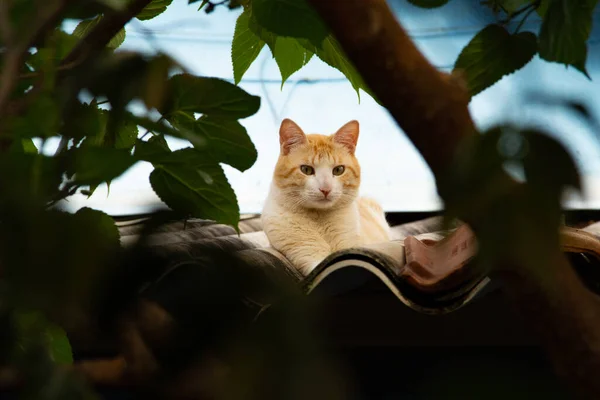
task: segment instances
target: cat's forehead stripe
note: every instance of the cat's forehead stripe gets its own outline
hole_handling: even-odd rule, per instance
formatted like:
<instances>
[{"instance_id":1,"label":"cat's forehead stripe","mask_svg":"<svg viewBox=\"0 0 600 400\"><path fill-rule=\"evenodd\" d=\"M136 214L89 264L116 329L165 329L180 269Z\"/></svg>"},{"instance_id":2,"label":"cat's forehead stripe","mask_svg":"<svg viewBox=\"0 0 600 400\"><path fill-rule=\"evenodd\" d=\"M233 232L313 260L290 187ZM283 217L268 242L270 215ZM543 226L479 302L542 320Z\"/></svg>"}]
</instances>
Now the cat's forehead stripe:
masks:
<instances>
[{"instance_id":1,"label":"cat's forehead stripe","mask_svg":"<svg viewBox=\"0 0 600 400\"><path fill-rule=\"evenodd\" d=\"M316 134L307 135L308 143L312 154L311 161L314 164L327 161L334 163L339 163L340 158L337 153L340 149L335 144L332 137Z\"/></svg>"}]
</instances>

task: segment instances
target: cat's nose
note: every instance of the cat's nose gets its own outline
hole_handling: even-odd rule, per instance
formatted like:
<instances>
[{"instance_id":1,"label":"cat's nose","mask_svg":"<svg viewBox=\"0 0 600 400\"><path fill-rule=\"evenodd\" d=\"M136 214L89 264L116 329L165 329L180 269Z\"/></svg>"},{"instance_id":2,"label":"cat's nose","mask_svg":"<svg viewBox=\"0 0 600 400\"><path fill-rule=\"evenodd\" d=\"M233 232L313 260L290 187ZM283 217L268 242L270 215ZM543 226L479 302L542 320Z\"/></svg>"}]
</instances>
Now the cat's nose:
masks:
<instances>
[{"instance_id":1,"label":"cat's nose","mask_svg":"<svg viewBox=\"0 0 600 400\"><path fill-rule=\"evenodd\" d=\"M328 195L331 191L332 190L329 190L319 189L322 194L323 192L323 194L326 198Z\"/></svg>"}]
</instances>

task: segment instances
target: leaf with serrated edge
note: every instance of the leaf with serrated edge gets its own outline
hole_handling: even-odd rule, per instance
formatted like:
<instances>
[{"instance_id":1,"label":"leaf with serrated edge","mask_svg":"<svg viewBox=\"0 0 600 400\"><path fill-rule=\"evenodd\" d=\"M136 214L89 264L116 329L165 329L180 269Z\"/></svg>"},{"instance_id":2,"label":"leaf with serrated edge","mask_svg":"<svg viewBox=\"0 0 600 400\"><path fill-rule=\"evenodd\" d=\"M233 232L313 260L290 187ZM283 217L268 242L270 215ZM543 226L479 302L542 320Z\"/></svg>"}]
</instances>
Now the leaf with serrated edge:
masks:
<instances>
[{"instance_id":1,"label":"leaf with serrated edge","mask_svg":"<svg viewBox=\"0 0 600 400\"><path fill-rule=\"evenodd\" d=\"M37 52L31 55L27 61L27 63L37 71L41 70L45 65L47 68L49 63L58 65L61 61L73 48L78 43L79 39L76 35L69 34L61 30L58 29L50 33L46 41L45 47L40 47Z\"/></svg>"},{"instance_id":2,"label":"leaf with serrated edge","mask_svg":"<svg viewBox=\"0 0 600 400\"><path fill-rule=\"evenodd\" d=\"M208 116L203 116L197 119L192 114L180 112L175 116L168 119L171 124L180 131L187 132L200 140L194 142L201 142L200 146L193 146L199 150L203 150L205 154L209 154L215 161L227 164L243 172L251 167L257 159L257 152L244 127L238 121L218 117Z\"/></svg>"},{"instance_id":3,"label":"leaf with serrated edge","mask_svg":"<svg viewBox=\"0 0 600 400\"><path fill-rule=\"evenodd\" d=\"M77 102L75 102L63 112L63 116L64 124L60 133L64 136L75 139L77 141L87 137L89 142L94 141L98 143L102 143L106 126L107 119L106 115L108 111L99 109L97 105Z\"/></svg>"},{"instance_id":4,"label":"leaf with serrated edge","mask_svg":"<svg viewBox=\"0 0 600 400\"><path fill-rule=\"evenodd\" d=\"M137 125L130 120L125 119L119 122L117 129L116 140L115 144L115 148L120 149L131 149L135 145L138 134L138 129Z\"/></svg>"},{"instance_id":5,"label":"leaf with serrated edge","mask_svg":"<svg viewBox=\"0 0 600 400\"><path fill-rule=\"evenodd\" d=\"M593 11L599 0L582 0L578 1L566 0L554 0L548 5L539 34L539 53L541 58L547 61L556 62L574 67L590 79L585 66L587 58L587 43L592 27Z\"/></svg>"},{"instance_id":6,"label":"leaf with serrated edge","mask_svg":"<svg viewBox=\"0 0 600 400\"><path fill-rule=\"evenodd\" d=\"M239 209L236 196L219 164L197 150L188 148L169 153L154 162L155 169L150 176L150 182L154 191L165 204L175 211L200 218L207 219L237 227L239 220Z\"/></svg>"},{"instance_id":7,"label":"leaf with serrated edge","mask_svg":"<svg viewBox=\"0 0 600 400\"><path fill-rule=\"evenodd\" d=\"M84 104L81 115L82 121L74 120L81 126L88 129L83 129L79 132L87 136L83 143L86 145L97 146L105 146L109 143L110 139L107 135L107 126L109 111L101 109L97 109L96 106ZM134 145L138 135L138 128L136 123L130 119L123 118L118 123L116 129L115 142L110 146L119 149L131 149ZM75 127L71 127L70 130L74 130Z\"/></svg>"},{"instance_id":8,"label":"leaf with serrated edge","mask_svg":"<svg viewBox=\"0 0 600 400\"><path fill-rule=\"evenodd\" d=\"M260 97L251 95L234 84L218 78L198 77L186 74L180 74L169 78L172 92L172 101L160 110L163 115L168 115L178 111L199 113L222 117L240 119L256 114L260 106Z\"/></svg>"},{"instance_id":9,"label":"leaf with serrated edge","mask_svg":"<svg viewBox=\"0 0 600 400\"><path fill-rule=\"evenodd\" d=\"M265 44L258 36L251 31L248 25L250 18L250 12L246 10L237 18L232 45L231 55L234 74L234 80L237 85L247 70L257 57Z\"/></svg>"},{"instance_id":10,"label":"leaf with serrated edge","mask_svg":"<svg viewBox=\"0 0 600 400\"><path fill-rule=\"evenodd\" d=\"M81 38L85 37L92 29L96 27L103 17L101 14L95 17L96 18L81 21L76 27L72 34L75 36ZM124 41L126 36L125 28L123 28L108 42L107 47L114 49L118 48Z\"/></svg>"},{"instance_id":11,"label":"leaf with serrated edge","mask_svg":"<svg viewBox=\"0 0 600 400\"><path fill-rule=\"evenodd\" d=\"M257 159L257 152L252 142L245 129L238 121L209 116L203 116L196 120L191 115L187 118L180 118L173 121L174 127L185 129L192 131L197 135L206 139L206 154L210 154L215 161L227 164L243 172L251 167Z\"/></svg>"},{"instance_id":12,"label":"leaf with serrated edge","mask_svg":"<svg viewBox=\"0 0 600 400\"><path fill-rule=\"evenodd\" d=\"M172 2L172 0L152 0L136 17L137 19L142 20L149 20L163 13Z\"/></svg>"},{"instance_id":13,"label":"leaf with serrated edge","mask_svg":"<svg viewBox=\"0 0 600 400\"><path fill-rule=\"evenodd\" d=\"M454 70L460 70L466 80L470 95L474 96L499 81L503 76L513 73L527 64L533 57L538 49L535 35L530 32L523 32L512 35L501 26L494 24L483 28L461 51L455 64Z\"/></svg>"},{"instance_id":14,"label":"leaf with serrated edge","mask_svg":"<svg viewBox=\"0 0 600 400\"><path fill-rule=\"evenodd\" d=\"M361 89L367 93L376 100L376 99L360 75L343 51L339 43L333 36L329 35L323 42L320 48L312 45L311 43L305 40L299 40L300 45L301 44L307 49L315 54L323 61L327 64L343 73L349 81L357 93L360 101L360 94L359 89Z\"/></svg>"},{"instance_id":15,"label":"leaf with serrated edge","mask_svg":"<svg viewBox=\"0 0 600 400\"><path fill-rule=\"evenodd\" d=\"M74 156L74 161L75 183L82 185L94 185L113 180L122 174L136 162L135 158L131 156L128 150L123 150L105 147L84 146L80 148L72 150L71 154Z\"/></svg>"},{"instance_id":16,"label":"leaf with serrated edge","mask_svg":"<svg viewBox=\"0 0 600 400\"><path fill-rule=\"evenodd\" d=\"M161 155L167 153L171 151L163 135L158 135L156 136L152 136L148 141L144 141L139 139L137 140L134 153L134 157L135 157L141 160L152 162L153 158L157 155Z\"/></svg>"},{"instance_id":17,"label":"leaf with serrated edge","mask_svg":"<svg viewBox=\"0 0 600 400\"><path fill-rule=\"evenodd\" d=\"M169 135L178 138L187 140L194 145L195 148L200 149L207 146L206 139L198 135L192 130L182 127L175 129L160 121L155 122L145 117L138 117L132 114L128 114L127 118L151 132L158 134ZM181 114L187 117L189 114L180 111L172 114L169 118L173 120L172 116Z\"/></svg>"},{"instance_id":18,"label":"leaf with serrated edge","mask_svg":"<svg viewBox=\"0 0 600 400\"><path fill-rule=\"evenodd\" d=\"M249 6L246 12L250 13L250 17L248 22L248 26L251 31L263 41L267 44L274 57L275 54L275 42L277 38L277 35L271 32L262 26L256 21L256 17L252 12L251 6Z\"/></svg>"},{"instance_id":19,"label":"leaf with serrated edge","mask_svg":"<svg viewBox=\"0 0 600 400\"><path fill-rule=\"evenodd\" d=\"M305 48L294 38L278 37L275 43L275 51L274 56L280 71L282 79L281 89L282 88L286 80L295 72L299 70L309 62L313 55L311 51Z\"/></svg>"},{"instance_id":20,"label":"leaf with serrated edge","mask_svg":"<svg viewBox=\"0 0 600 400\"><path fill-rule=\"evenodd\" d=\"M257 22L265 28L279 36L293 37L298 38L304 38L317 45L323 41L327 35L328 31L318 14L314 10L305 0L252 0L252 11L256 18Z\"/></svg>"}]
</instances>

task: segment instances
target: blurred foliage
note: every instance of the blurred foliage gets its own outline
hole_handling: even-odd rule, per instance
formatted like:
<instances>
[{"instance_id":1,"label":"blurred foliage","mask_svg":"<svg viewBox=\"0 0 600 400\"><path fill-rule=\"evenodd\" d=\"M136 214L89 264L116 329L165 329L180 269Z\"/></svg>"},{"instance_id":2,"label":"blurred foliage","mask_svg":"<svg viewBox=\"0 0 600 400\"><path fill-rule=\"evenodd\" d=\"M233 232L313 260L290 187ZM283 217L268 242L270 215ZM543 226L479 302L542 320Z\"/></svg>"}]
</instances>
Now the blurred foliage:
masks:
<instances>
[{"instance_id":1,"label":"blurred foliage","mask_svg":"<svg viewBox=\"0 0 600 400\"><path fill-rule=\"evenodd\" d=\"M12 355L2 363L17 366L25 376L38 368L28 387L33 397L41 394L34 389L57 385L50 392L60 399L80 383L55 365L72 362L71 348L64 331L81 329L94 305L93 295L110 274L122 252L117 229L112 218L98 211L84 208L73 214L62 211L56 205L78 192L91 196L99 184L108 184L138 162L150 162L155 168L149 178L153 189L178 215L199 217L237 226L239 215L237 200L220 164L226 163L242 171L251 167L257 159L256 150L240 120L256 113L261 105L259 98L224 80L191 75L165 54L146 55L129 51L116 51L126 37L125 24L133 18L148 20L160 15L171 4L171 0L133 0L129 2L90 0L86 2L21 0L2 2L0 14L0 268L2 279L0 304L7 317L1 320L7 334L2 345ZM189 141L189 148L172 151L165 142L166 135ZM62 22L67 18L80 20L72 34L61 29ZM48 152L49 138L59 144L55 151ZM142 111L131 112L133 102L143 105Z\"/></svg>"},{"instance_id":2,"label":"blurred foliage","mask_svg":"<svg viewBox=\"0 0 600 400\"><path fill-rule=\"evenodd\" d=\"M512 124L501 124L485 131L462 144L454 165L447 173L446 179L437 184L440 195L444 198L448 222L455 216L468 221L476 228L479 244L478 259L481 267L489 272L495 268L517 265L525 269L544 284L549 276L547 272L560 252L559 229L562 224L562 208L565 190L570 189L581 194L582 184L579 169L574 157L554 135L544 129ZM521 108L541 105L578 119L589 128L589 132L597 132L600 125L594 115L584 103L537 93L527 97Z\"/></svg>"},{"instance_id":3,"label":"blurred foliage","mask_svg":"<svg viewBox=\"0 0 600 400\"><path fill-rule=\"evenodd\" d=\"M357 93L370 91L334 37L305 0L188 0L207 14L222 6L232 9L244 7L236 23L231 52L235 85L219 78L194 76L166 54L147 54L118 50L126 36L126 23L133 19L147 21L163 13L173 0L132 0L125 2L110 0L8 0L0 2L0 318L2 365L16 366L28 382L25 393L33 398L93 397L80 380L60 366L72 362L71 348L65 333L85 325L97 294L117 266L123 266L123 249L112 217L86 207L71 215L55 206L78 192L91 196L99 185L108 184L139 162L149 162L154 168L148 179L156 194L179 216L192 216L237 226L240 214L236 196L225 176L221 163L245 172L256 162L257 152L240 120L256 114L261 99L236 86L266 44L281 71L282 83L316 57L343 73ZM450 213L485 220L483 234L511 236L514 254L527 258L526 249L519 248L527 239L544 232L542 247L555 244L562 187L579 185L573 161L560 144L543 133L503 125L475 139L453 172L453 188L443 188ZM505 19L484 29L462 50L455 67L464 71L472 96L527 64L537 54L546 60L570 65L585 73L586 43L591 27L591 15L597 1L586 0L581 8L566 0L496 0L485 3ZM535 10L544 19L539 33L519 32L522 22L512 34L506 29L508 22L527 19ZM500 177L507 163L519 164L527 184L508 190ZM172 152L165 138L174 137L188 141L189 147ZM414 5L433 8L444 5L447 1L409 0ZM72 34L61 29L65 18L79 21ZM518 142L517 150L497 151L499 143ZM303 324L286 316L285 323L302 332ZM570 105L581 117L591 115L582 105ZM501 258L503 249L491 248L483 253ZM305 393L305 382L298 380L296 393ZM55 151L48 152L49 139L59 143ZM273 340L271 356L277 355L277 343ZM547 174L548 168L559 168L559 174ZM132 104L141 105L141 111L132 112Z\"/></svg>"},{"instance_id":4,"label":"blurred foliage","mask_svg":"<svg viewBox=\"0 0 600 400\"><path fill-rule=\"evenodd\" d=\"M448 217L458 216L469 221L475 221L480 247L478 257L488 271L499 264L520 265L543 275L542 269L549 265L559 249L559 229L561 221L563 189L571 187L580 190L581 184L577 168L572 157L558 141L542 131L501 124L478 136L463 149L464 153L458 160L452 177L447 184L450 188L439 188L445 197ZM507 179L507 172L516 177L519 183Z\"/></svg>"},{"instance_id":5,"label":"blurred foliage","mask_svg":"<svg viewBox=\"0 0 600 400\"><path fill-rule=\"evenodd\" d=\"M499 25L489 25L477 34L461 52L455 64L455 68L462 71L468 87L469 93L473 96L489 87L491 82L499 81L505 75L512 73L527 64L533 58L537 51L537 39L532 32L520 32L512 35L503 27Z\"/></svg>"}]
</instances>

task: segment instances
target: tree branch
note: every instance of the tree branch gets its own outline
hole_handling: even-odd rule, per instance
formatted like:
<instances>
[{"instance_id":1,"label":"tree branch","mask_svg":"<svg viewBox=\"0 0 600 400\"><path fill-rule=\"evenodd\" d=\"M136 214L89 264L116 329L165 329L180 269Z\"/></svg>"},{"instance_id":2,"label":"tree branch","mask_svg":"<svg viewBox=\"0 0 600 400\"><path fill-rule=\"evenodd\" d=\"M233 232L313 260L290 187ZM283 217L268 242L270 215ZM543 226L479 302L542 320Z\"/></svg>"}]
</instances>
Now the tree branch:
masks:
<instances>
[{"instance_id":1,"label":"tree branch","mask_svg":"<svg viewBox=\"0 0 600 400\"><path fill-rule=\"evenodd\" d=\"M42 37L50 30L54 28L60 20L65 10L74 0L61 0L53 1L41 0L36 7L37 12L33 20L29 25L31 29L24 30L22 37L17 40L16 36L10 24L2 27L6 50L4 61L4 66L0 80L0 115L3 115L15 86L17 82L24 56L29 48L35 43L39 42ZM8 15L10 3L2 1L2 6L0 10L1 15L0 20L3 25L10 23Z\"/></svg>"},{"instance_id":2,"label":"tree branch","mask_svg":"<svg viewBox=\"0 0 600 400\"><path fill-rule=\"evenodd\" d=\"M91 55L100 51L105 48L110 41L126 24L143 10L152 0L134 0L129 3L125 9L108 13L105 16L91 32L81 39L72 51L63 59L61 64L80 63Z\"/></svg>"},{"instance_id":3,"label":"tree branch","mask_svg":"<svg viewBox=\"0 0 600 400\"><path fill-rule=\"evenodd\" d=\"M600 381L597 376L600 369L600 298L583 286L580 279L563 255L557 255L552 265L544 265L538 273L545 275L541 277L523 269L502 272L497 275L506 283L506 293L512 301L516 312L522 316L546 350L558 376L565 380L573 391L585 399L600 399Z\"/></svg>"},{"instance_id":4,"label":"tree branch","mask_svg":"<svg viewBox=\"0 0 600 400\"><path fill-rule=\"evenodd\" d=\"M20 67L24 53L29 48L31 44L39 42L48 29L52 29L60 18L66 7L77 0L63 0L52 2L41 0L41 2L51 4L47 8L51 9L49 13L42 12L38 14L40 28L30 35L26 45L19 47L14 54L7 52L5 66L0 82L0 115L5 115L7 110L12 115L20 114L38 93L36 87L23 98L11 106L9 101L10 95L19 77ZM132 0L125 9L108 13L92 31L78 42L77 46L62 60L59 71L68 70L79 65L89 57L105 48L108 43L119 31L128 22L138 14L149 4L152 0ZM10 145L9 141L0 143L0 150ZM40 16L50 14L48 18L39 18Z\"/></svg>"},{"instance_id":5,"label":"tree branch","mask_svg":"<svg viewBox=\"0 0 600 400\"><path fill-rule=\"evenodd\" d=\"M328 25L346 53L370 88L414 144L436 176L438 187L443 183L446 170L451 166L462 141L477 132L468 111L468 97L458 80L437 71L418 50L394 17L385 0L347 0L343 2L330 0L308 0ZM576 391L592 399L600 399L600 380L596 377L600 366L600 299L585 288L559 249L547 249L554 257L542 257L552 262L536 268L498 259L494 269L503 279L516 307L532 325L551 358L557 372L568 380ZM476 221L466 221L477 231Z\"/></svg>"},{"instance_id":6,"label":"tree branch","mask_svg":"<svg viewBox=\"0 0 600 400\"><path fill-rule=\"evenodd\" d=\"M465 89L461 87L458 80L435 69L419 51L402 27L398 23L384 0L344 0L342 5L340 1L326 0L309 0L330 28L369 87L390 112L396 121L417 148L438 179L452 162L457 148L462 139L473 134L475 129L467 108L469 98Z\"/></svg>"},{"instance_id":7,"label":"tree branch","mask_svg":"<svg viewBox=\"0 0 600 400\"><path fill-rule=\"evenodd\" d=\"M12 3L11 0L7 0L0 2L0 35L2 39L2 43L7 47L11 45L14 41L13 33L9 16Z\"/></svg>"}]
</instances>

